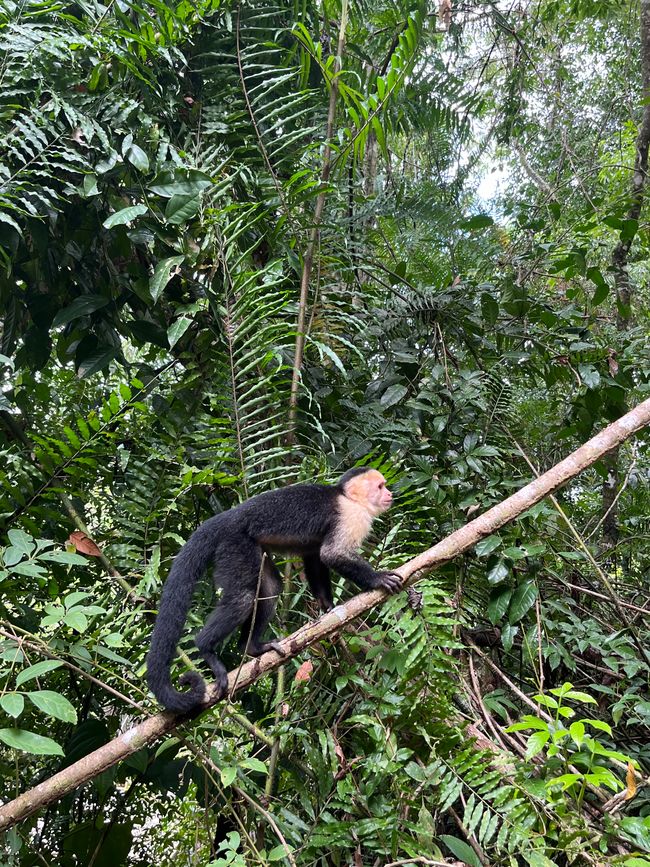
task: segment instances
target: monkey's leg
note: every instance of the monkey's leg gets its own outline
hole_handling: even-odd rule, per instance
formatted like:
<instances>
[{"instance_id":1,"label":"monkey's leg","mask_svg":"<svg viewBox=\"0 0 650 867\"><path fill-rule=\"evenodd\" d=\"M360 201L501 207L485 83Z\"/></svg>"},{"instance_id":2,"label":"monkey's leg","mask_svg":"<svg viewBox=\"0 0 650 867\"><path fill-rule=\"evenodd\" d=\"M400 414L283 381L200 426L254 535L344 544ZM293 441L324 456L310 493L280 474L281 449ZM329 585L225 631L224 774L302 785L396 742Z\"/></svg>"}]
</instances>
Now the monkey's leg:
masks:
<instances>
[{"instance_id":1,"label":"monkey's leg","mask_svg":"<svg viewBox=\"0 0 650 867\"><path fill-rule=\"evenodd\" d=\"M239 626L249 617L253 604L253 599L251 594L245 591L239 596L234 596L231 588L230 592L225 592L219 603L202 629L195 638L195 642L200 654L212 671L223 697L227 689L227 670L214 650L223 641Z\"/></svg>"},{"instance_id":2,"label":"monkey's leg","mask_svg":"<svg viewBox=\"0 0 650 867\"><path fill-rule=\"evenodd\" d=\"M322 611L330 611L333 607L333 597L329 569L321 560L317 553L310 553L303 556L305 575L313 595L319 603Z\"/></svg>"},{"instance_id":3,"label":"monkey's leg","mask_svg":"<svg viewBox=\"0 0 650 867\"><path fill-rule=\"evenodd\" d=\"M259 595L256 604L242 627L239 642L240 649L249 655L256 657L272 649L284 657L285 653L278 641L261 641L263 634L274 615L278 598L282 588L282 578L270 555L266 554L264 558L263 569L259 584ZM257 575L259 579L259 570Z\"/></svg>"}]
</instances>

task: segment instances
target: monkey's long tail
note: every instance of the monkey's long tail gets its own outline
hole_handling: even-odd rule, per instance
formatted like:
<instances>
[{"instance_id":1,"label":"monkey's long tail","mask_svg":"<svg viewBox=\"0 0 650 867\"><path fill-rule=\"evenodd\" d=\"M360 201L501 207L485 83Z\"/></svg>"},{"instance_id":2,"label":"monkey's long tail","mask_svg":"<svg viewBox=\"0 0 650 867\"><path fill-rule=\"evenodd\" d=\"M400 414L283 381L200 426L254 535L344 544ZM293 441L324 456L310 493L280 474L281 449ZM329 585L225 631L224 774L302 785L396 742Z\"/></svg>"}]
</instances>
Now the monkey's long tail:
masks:
<instances>
[{"instance_id":1,"label":"monkey's long tail","mask_svg":"<svg viewBox=\"0 0 650 867\"><path fill-rule=\"evenodd\" d=\"M177 554L163 589L147 659L147 684L158 700L166 709L180 713L188 712L204 700L206 683L198 672L187 672L180 681L192 687L189 692L180 692L172 686L170 670L191 604L194 590L199 579L212 560L220 540L219 525L224 517L218 514L200 526Z\"/></svg>"}]
</instances>

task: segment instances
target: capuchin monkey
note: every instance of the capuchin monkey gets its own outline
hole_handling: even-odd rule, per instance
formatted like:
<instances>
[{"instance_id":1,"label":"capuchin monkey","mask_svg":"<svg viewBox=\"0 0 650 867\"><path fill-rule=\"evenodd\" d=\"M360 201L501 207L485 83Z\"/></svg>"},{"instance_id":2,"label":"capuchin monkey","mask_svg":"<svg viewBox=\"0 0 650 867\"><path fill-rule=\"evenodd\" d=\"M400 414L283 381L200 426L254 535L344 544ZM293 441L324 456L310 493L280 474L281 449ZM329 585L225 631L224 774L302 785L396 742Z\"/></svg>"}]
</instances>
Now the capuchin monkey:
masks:
<instances>
[{"instance_id":1,"label":"capuchin monkey","mask_svg":"<svg viewBox=\"0 0 650 867\"><path fill-rule=\"evenodd\" d=\"M172 686L170 669L198 579L213 560L216 566L215 584L223 590L217 606L195 639L198 651L212 671L222 698L227 690L227 672L215 650L236 628L241 627L239 647L253 657L272 649L284 655L279 643L261 639L273 615L283 582L269 552L276 551L301 554L308 586L325 611L333 607L330 567L363 590L382 589L392 594L401 588L401 579L395 572L377 572L356 553L368 534L374 518L388 509L393 499L382 474L373 469L361 467L347 471L336 485L299 484L260 494L232 509L206 520L191 536L176 557L164 587L147 660L147 683L164 708L181 713L190 711L205 700L206 683L197 672L187 672L179 681L192 689L181 693Z\"/></svg>"}]
</instances>

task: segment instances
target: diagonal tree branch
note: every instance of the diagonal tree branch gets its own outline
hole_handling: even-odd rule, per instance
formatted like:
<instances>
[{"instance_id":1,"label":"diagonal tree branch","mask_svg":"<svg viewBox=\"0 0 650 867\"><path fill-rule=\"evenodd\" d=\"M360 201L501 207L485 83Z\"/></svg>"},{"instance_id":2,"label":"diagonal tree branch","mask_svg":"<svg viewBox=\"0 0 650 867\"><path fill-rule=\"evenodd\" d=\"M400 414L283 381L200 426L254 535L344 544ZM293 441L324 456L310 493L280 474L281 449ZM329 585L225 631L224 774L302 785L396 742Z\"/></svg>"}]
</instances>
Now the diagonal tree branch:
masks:
<instances>
[{"instance_id":1,"label":"diagonal tree branch","mask_svg":"<svg viewBox=\"0 0 650 867\"><path fill-rule=\"evenodd\" d=\"M605 429L554 467L502 502L405 564L398 570L406 584L410 584L474 546L480 540L493 533L554 492L642 428L650 424L650 398ZM0 830L6 830L42 807L59 799L153 741L170 732L191 719L165 712L149 718L0 808ZM281 642L287 657L281 657L272 650L229 674L229 689L231 694L249 685L286 662L286 658L295 656L308 646L337 632L345 625L385 600L387 595L382 591L372 591L358 595L296 631ZM216 689L211 686L202 713L217 702Z\"/></svg>"}]
</instances>

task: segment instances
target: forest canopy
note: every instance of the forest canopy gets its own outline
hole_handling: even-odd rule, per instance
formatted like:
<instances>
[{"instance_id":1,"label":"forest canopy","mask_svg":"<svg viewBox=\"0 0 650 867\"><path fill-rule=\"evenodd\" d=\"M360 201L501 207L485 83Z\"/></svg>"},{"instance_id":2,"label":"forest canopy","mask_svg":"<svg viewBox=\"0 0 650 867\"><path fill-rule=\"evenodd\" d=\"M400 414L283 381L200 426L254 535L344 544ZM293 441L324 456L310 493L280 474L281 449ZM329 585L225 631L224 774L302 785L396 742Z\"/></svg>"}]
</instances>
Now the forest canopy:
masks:
<instances>
[{"instance_id":1,"label":"forest canopy","mask_svg":"<svg viewBox=\"0 0 650 867\"><path fill-rule=\"evenodd\" d=\"M351 466L370 466L382 472L395 497L361 552L379 570L398 568L505 500L650 397L648 154L650 142L650 4L597 0L496 3L227 0L0 1L0 807L3 865L355 865L650 865L650 512L648 431L621 438L567 484L382 604L360 604L346 622L304 645L271 676L252 676L238 692L192 721L162 723L145 680L145 658L162 587L175 555L201 522L265 491L300 482L334 483ZM145 725L151 736L56 797L34 802L21 819L6 819L13 800ZM271 632L281 640L320 616L296 559L277 560L285 586ZM207 576L197 592L172 677L196 666L192 639L216 600ZM335 602L349 605L355 588L334 575ZM221 653L235 673L243 660L234 640Z\"/></svg>"}]
</instances>

